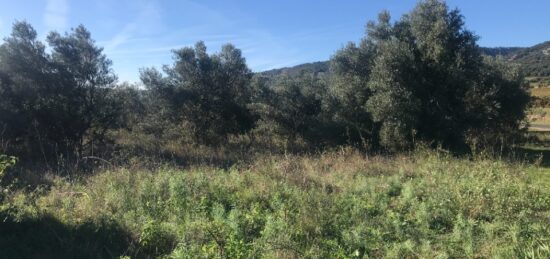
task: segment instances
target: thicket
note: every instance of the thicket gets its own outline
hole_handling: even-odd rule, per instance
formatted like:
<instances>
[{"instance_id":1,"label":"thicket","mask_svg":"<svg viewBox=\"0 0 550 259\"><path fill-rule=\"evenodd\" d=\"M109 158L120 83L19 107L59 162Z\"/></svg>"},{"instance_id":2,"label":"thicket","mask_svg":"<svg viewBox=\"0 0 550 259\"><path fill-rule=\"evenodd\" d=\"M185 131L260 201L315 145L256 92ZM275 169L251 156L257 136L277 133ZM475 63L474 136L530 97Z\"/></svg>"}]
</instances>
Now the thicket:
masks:
<instances>
[{"instance_id":1,"label":"thicket","mask_svg":"<svg viewBox=\"0 0 550 259\"><path fill-rule=\"evenodd\" d=\"M217 53L208 53L204 43L173 51L174 63L163 67L162 71L152 68L141 69L141 88L117 83L110 61L92 39L90 34L82 25L63 35L53 31L47 38L49 52L28 23L16 21L11 34L0 47L0 119L2 151L28 160L57 165L66 161L81 161L88 158L109 158L124 152L117 143L151 140L152 146L160 146L164 143L217 147L239 142L247 148L254 146L272 150L294 150L318 149L345 144L357 146L368 150L398 152L409 149L421 141L456 152L468 152L473 149L507 146L517 140L525 127L525 111L529 98L522 76L517 69L495 58L483 58L476 42L478 37L465 28L463 18L458 10L450 10L443 1L427 0L420 2L411 12L392 23L389 13L382 11L377 22L369 22L365 36L358 44L350 43L331 57L331 74L306 73L276 76L254 75L247 66L240 50L228 43Z\"/></svg>"},{"instance_id":2,"label":"thicket","mask_svg":"<svg viewBox=\"0 0 550 259\"><path fill-rule=\"evenodd\" d=\"M505 147L520 139L525 128L525 110L530 99L520 70L496 58L482 58L475 34L465 29L463 17L440 0L424 0L411 12L393 22L388 12L382 12L377 22L369 22L364 38L337 51L330 60L330 74L320 62L317 72L293 71L279 75L251 73L240 50L229 43L218 52L208 52L204 43L173 51L174 62L160 69L148 68L140 70L141 84L118 83L110 62L82 25L64 34L53 32L47 37L48 47L37 39L36 32L27 22L17 22L0 48L0 257L147 258L257 258L417 258L502 257L545 258L550 255L548 223L550 205L547 173L540 166L487 159L483 148ZM461 159L450 152L469 152L473 155ZM535 157L540 164L549 165L543 157Z\"/></svg>"},{"instance_id":3,"label":"thicket","mask_svg":"<svg viewBox=\"0 0 550 259\"><path fill-rule=\"evenodd\" d=\"M62 159L75 159L87 154L94 155L94 147L103 144L107 130L121 125L121 104L116 97L115 85L116 77L110 67L111 63L93 41L89 32L82 25L63 35L53 32L48 35L47 40L51 52L46 54L46 46L38 40L36 31L27 22L15 22L11 36L6 38L0 48L0 129L3 151L26 158L41 160L45 163Z\"/></svg>"}]
</instances>

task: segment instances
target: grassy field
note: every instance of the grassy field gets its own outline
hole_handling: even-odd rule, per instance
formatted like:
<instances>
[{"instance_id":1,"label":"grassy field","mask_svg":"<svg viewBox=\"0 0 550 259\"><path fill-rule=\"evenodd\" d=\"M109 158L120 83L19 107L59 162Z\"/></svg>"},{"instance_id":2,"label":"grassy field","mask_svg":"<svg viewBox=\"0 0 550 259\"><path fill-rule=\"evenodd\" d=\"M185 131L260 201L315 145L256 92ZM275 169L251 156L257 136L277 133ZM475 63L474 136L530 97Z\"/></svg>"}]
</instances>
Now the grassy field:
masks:
<instances>
[{"instance_id":1,"label":"grassy field","mask_svg":"<svg viewBox=\"0 0 550 259\"><path fill-rule=\"evenodd\" d=\"M526 79L528 82L530 86L534 90L533 93L537 96L549 96L550 92L546 91L540 91L537 89L544 88L549 88L550 86L550 77L527 77ZM538 94L543 94L541 95Z\"/></svg>"},{"instance_id":2,"label":"grassy field","mask_svg":"<svg viewBox=\"0 0 550 259\"><path fill-rule=\"evenodd\" d=\"M151 151L139 157L122 156L131 163L118 166L109 165L86 176L61 177L50 174L41 176L29 171L18 171L21 181L16 181L0 194L0 258L550 258L550 144L550 108L536 107L529 111L531 126L528 144L509 152L506 159L480 154L462 158L423 149L400 155L366 155L354 149L342 148L321 153L294 155L270 155L247 149L219 149L182 147L173 143L158 144L158 140L122 135L113 136L125 150ZM532 89L532 94L541 97L550 96L550 88ZM175 158L172 163L156 161L165 153Z\"/></svg>"},{"instance_id":3,"label":"grassy field","mask_svg":"<svg viewBox=\"0 0 550 259\"><path fill-rule=\"evenodd\" d=\"M550 97L550 78L527 78L527 80L530 84L531 87L530 92L532 96L539 99L538 104L531 108L528 113L528 119L532 126L532 130L542 131L550 131L550 107L548 107L548 101Z\"/></svg>"},{"instance_id":4,"label":"grassy field","mask_svg":"<svg viewBox=\"0 0 550 259\"><path fill-rule=\"evenodd\" d=\"M548 258L550 254L550 170L538 159L540 165L508 162L479 155L474 158L456 158L443 153L423 151L393 157L367 156L351 149L344 149L312 155L262 156L249 163L236 164L226 169L202 166L183 168L164 166L151 170L136 168L112 168L91 176L77 179L46 177L48 183L37 189L14 190L0 208L0 244L2 256L10 258L38 257L43 258L115 258L122 256L137 258L163 257L168 258L407 258Z\"/></svg>"},{"instance_id":5,"label":"grassy field","mask_svg":"<svg viewBox=\"0 0 550 259\"><path fill-rule=\"evenodd\" d=\"M540 88L531 88L530 92L532 96L541 97L550 97L550 87L542 87Z\"/></svg>"},{"instance_id":6,"label":"grassy field","mask_svg":"<svg viewBox=\"0 0 550 259\"><path fill-rule=\"evenodd\" d=\"M529 120L531 125L550 125L550 108L536 107L534 107L529 110L528 115Z\"/></svg>"},{"instance_id":7,"label":"grassy field","mask_svg":"<svg viewBox=\"0 0 550 259\"><path fill-rule=\"evenodd\" d=\"M480 154L462 158L423 149L407 154L392 156L383 155L369 156L349 147L321 153L294 155L269 155L232 147L226 149L188 148L168 143L159 146L157 140L121 135L114 136L125 150L150 150L141 157L124 157L131 163L118 166L109 165L86 176L61 177L50 174L40 176L28 171L20 171L21 182L16 181L0 194L0 258L550 258L550 144L550 108L534 107L529 112L531 127L529 143L510 152L514 159L501 159ZM164 152L180 158L171 163L157 161ZM532 94L541 97L550 96L550 88L532 89Z\"/></svg>"}]
</instances>

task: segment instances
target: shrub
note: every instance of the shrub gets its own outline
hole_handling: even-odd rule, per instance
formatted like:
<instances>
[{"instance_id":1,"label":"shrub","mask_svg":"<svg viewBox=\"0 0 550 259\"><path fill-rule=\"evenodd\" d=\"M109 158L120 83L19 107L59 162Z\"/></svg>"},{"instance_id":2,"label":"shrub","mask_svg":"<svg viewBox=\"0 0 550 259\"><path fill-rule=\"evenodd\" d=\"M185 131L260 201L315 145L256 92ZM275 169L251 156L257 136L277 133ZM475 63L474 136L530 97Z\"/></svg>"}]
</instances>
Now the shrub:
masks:
<instances>
[{"instance_id":1,"label":"shrub","mask_svg":"<svg viewBox=\"0 0 550 259\"><path fill-rule=\"evenodd\" d=\"M517 139L521 134L524 126L523 122L529 98L522 76L518 69L494 58L483 59L477 41L478 37L464 27L464 19L458 10L450 10L443 0L423 0L412 11L393 24L387 12L380 13L377 23L369 22L366 36L358 46L351 44L336 53L331 62L334 77L331 89L336 101L337 117L363 139L367 139L395 151L411 148L417 139L457 151L467 151L470 139L480 137L474 142L489 146L503 144L505 139Z\"/></svg>"}]
</instances>

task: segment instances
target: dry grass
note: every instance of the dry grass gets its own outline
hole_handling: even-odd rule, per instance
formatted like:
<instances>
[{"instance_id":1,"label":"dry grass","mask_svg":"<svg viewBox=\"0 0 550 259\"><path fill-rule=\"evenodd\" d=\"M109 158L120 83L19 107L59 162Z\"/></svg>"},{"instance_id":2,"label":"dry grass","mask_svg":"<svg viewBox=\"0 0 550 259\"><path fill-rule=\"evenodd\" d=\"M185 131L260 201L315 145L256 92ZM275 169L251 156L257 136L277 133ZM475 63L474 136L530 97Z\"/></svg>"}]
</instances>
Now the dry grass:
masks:
<instances>
[{"instance_id":1,"label":"dry grass","mask_svg":"<svg viewBox=\"0 0 550 259\"><path fill-rule=\"evenodd\" d=\"M530 92L532 96L541 97L550 97L550 87L543 87L539 88L532 88L531 87Z\"/></svg>"},{"instance_id":2,"label":"dry grass","mask_svg":"<svg viewBox=\"0 0 550 259\"><path fill-rule=\"evenodd\" d=\"M550 173L546 168L478 157L471 159L456 158L445 154L423 151L391 157L371 156L350 148L342 148L313 155L268 155L258 157L250 163L238 163L227 169L211 166L201 166L185 169L162 166L154 170L116 168L76 181L53 176L50 188L32 192L18 191L9 198L9 217L21 222L51 218L72 230L59 237L60 242L77 247L95 249L99 246L107 246L111 252L108 257L127 255L138 257L166 255L170 258L222 257L313 258L385 257L394 258L476 257L480 258L543 257L550 255L550 230L546 224L550 219L550 202L547 183L542 182ZM47 227L42 234L28 229L17 234L10 232L0 234L0 246L9 248L5 254L25 258L25 250L17 250L18 246L35 240L57 244ZM90 223L101 233L118 232L109 242L128 247L126 251L112 248L97 241L95 236L82 244L78 238L81 226ZM10 243L9 235L19 235L18 242Z\"/></svg>"},{"instance_id":3,"label":"dry grass","mask_svg":"<svg viewBox=\"0 0 550 259\"><path fill-rule=\"evenodd\" d=\"M550 88L550 77L528 77L526 79L529 84L531 88L537 89L546 89ZM549 92L546 90L541 90L540 93L537 91L534 92L535 96L548 96Z\"/></svg>"},{"instance_id":4,"label":"dry grass","mask_svg":"<svg viewBox=\"0 0 550 259\"><path fill-rule=\"evenodd\" d=\"M546 131L550 130L550 108L532 107L528 112L528 119L531 126L530 129L532 131Z\"/></svg>"}]
</instances>

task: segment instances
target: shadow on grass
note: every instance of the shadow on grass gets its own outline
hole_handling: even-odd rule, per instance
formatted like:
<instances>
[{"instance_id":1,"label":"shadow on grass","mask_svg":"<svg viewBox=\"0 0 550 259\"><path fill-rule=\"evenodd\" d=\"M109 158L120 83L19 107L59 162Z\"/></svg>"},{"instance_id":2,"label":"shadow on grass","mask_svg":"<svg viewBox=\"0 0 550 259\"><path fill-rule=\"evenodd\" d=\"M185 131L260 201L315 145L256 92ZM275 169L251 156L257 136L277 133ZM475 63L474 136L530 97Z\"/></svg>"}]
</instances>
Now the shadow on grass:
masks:
<instances>
[{"instance_id":1,"label":"shadow on grass","mask_svg":"<svg viewBox=\"0 0 550 259\"><path fill-rule=\"evenodd\" d=\"M246 160L247 156L237 152L228 152L221 154L212 154L205 152L205 154L194 154L170 152L165 150L149 150L138 147L133 147L132 149L124 150L125 154L113 156L117 166L129 166L140 165L141 167L153 170L157 169L159 166L168 164L176 167L187 168L194 166L210 166L218 168L227 169L235 165L237 162Z\"/></svg>"},{"instance_id":2,"label":"shadow on grass","mask_svg":"<svg viewBox=\"0 0 550 259\"><path fill-rule=\"evenodd\" d=\"M524 162L538 164L543 167L550 167L550 148L532 147L527 146L525 147L516 147L513 151L515 159Z\"/></svg>"},{"instance_id":3,"label":"shadow on grass","mask_svg":"<svg viewBox=\"0 0 550 259\"><path fill-rule=\"evenodd\" d=\"M147 258L152 257L140 252L137 241L128 232L115 222L107 220L97 220L83 223L76 226L67 225L50 216L46 216L38 219L30 219L19 222L14 221L4 215L0 215L0 258L116 258L127 255L133 258Z\"/></svg>"}]
</instances>

